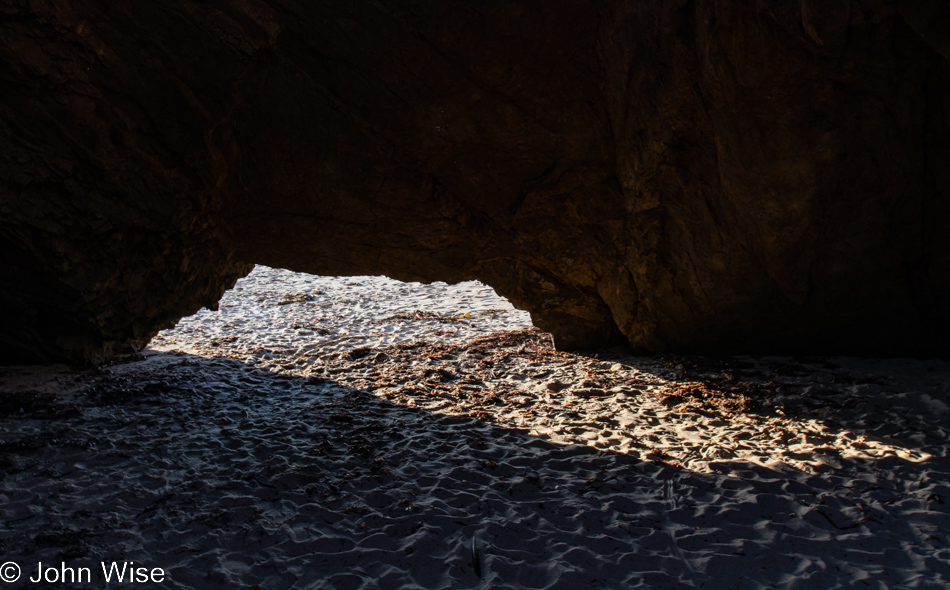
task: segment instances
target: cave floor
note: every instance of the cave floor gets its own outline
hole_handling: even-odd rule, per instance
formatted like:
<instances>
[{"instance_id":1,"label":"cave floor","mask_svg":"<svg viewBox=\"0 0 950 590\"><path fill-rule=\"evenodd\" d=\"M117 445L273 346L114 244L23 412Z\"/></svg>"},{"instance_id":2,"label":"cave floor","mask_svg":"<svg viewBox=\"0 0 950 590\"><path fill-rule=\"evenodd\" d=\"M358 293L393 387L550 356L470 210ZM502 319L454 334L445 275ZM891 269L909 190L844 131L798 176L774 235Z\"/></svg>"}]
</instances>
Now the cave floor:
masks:
<instances>
[{"instance_id":1,"label":"cave floor","mask_svg":"<svg viewBox=\"0 0 950 590\"><path fill-rule=\"evenodd\" d=\"M345 279L299 275L260 267L222 300L220 312L203 311L160 335L143 353L97 369L10 367L0 370L0 558L21 564L24 578L36 575L37 563L92 568L92 587L102 587L99 562L126 561L163 571L177 588L607 588L688 586L710 588L943 588L950 584L950 364L936 360L757 357L636 357L617 349L581 354L558 352L525 315L478 283L424 286L368 277Z\"/></svg>"}]
</instances>

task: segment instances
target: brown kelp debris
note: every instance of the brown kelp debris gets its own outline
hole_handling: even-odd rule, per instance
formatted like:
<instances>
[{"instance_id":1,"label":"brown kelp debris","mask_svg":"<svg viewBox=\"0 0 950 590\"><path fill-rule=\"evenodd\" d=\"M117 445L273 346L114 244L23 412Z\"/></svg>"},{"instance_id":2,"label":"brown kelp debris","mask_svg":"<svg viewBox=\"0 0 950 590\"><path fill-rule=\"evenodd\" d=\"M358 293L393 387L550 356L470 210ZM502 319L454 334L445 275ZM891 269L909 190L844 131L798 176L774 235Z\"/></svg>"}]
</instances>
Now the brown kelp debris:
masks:
<instances>
[{"instance_id":1,"label":"brown kelp debris","mask_svg":"<svg viewBox=\"0 0 950 590\"><path fill-rule=\"evenodd\" d=\"M284 295L276 305L279 306L287 305L297 303L303 303L315 301L318 298L315 296L325 294L323 291L317 290L310 293L303 293L301 292Z\"/></svg>"},{"instance_id":2,"label":"brown kelp debris","mask_svg":"<svg viewBox=\"0 0 950 590\"><path fill-rule=\"evenodd\" d=\"M538 391L543 391L538 382L530 381L544 375L545 371L537 368L569 360L573 355L554 350L549 335L534 328L521 331L492 333L462 344L416 342L399 344L380 349L366 347L353 350L313 369L320 376L326 375L342 385L372 391L392 401L408 405L440 405L444 411L484 419L490 419L511 408L518 396L531 395L523 389L526 382L536 383Z\"/></svg>"},{"instance_id":3,"label":"brown kelp debris","mask_svg":"<svg viewBox=\"0 0 950 590\"><path fill-rule=\"evenodd\" d=\"M450 323L459 323L469 321L470 314L451 315L441 314L429 311L416 310L411 313L406 313L396 314L380 320L375 320L368 322L371 324L381 324L398 322L419 321L433 321L441 324Z\"/></svg>"},{"instance_id":4,"label":"brown kelp debris","mask_svg":"<svg viewBox=\"0 0 950 590\"><path fill-rule=\"evenodd\" d=\"M732 382L718 383L690 381L686 382L674 382L661 389L658 395L663 403L681 412L713 411L727 413L748 413L757 407L756 393L761 392L763 386L756 383L746 382L730 383Z\"/></svg>"}]
</instances>

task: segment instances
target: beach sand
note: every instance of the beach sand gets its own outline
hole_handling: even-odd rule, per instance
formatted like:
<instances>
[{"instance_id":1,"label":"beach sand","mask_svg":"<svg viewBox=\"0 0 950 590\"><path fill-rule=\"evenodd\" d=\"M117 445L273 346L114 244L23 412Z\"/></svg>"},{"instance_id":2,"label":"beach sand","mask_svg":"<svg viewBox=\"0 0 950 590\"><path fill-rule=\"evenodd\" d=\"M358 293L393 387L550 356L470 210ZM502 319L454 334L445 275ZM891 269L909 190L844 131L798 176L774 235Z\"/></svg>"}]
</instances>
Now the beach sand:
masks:
<instances>
[{"instance_id":1,"label":"beach sand","mask_svg":"<svg viewBox=\"0 0 950 590\"><path fill-rule=\"evenodd\" d=\"M160 334L142 353L97 369L9 367L0 370L0 559L19 563L23 574L15 587L104 587L99 562L126 561L165 572L166 580L151 587L279 589L550 588L945 588L950 586L950 364L939 360L754 357L636 357L617 349L581 354L558 352L527 316L480 283L420 285L376 277L316 277L259 267L223 297L219 311L204 310ZM89 584L30 583L38 564L91 568Z\"/></svg>"}]
</instances>

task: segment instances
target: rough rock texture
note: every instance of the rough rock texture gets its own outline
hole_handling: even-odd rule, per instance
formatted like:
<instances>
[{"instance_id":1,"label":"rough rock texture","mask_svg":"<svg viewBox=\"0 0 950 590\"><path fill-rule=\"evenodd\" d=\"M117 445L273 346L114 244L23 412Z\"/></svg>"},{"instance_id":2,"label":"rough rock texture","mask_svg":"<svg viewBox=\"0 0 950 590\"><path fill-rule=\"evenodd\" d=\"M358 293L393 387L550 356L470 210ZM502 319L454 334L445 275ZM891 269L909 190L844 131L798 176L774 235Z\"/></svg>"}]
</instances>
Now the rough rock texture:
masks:
<instances>
[{"instance_id":1,"label":"rough rock texture","mask_svg":"<svg viewBox=\"0 0 950 590\"><path fill-rule=\"evenodd\" d=\"M950 10L942 0L711 2L625 0L415 1L176 0L122 3L88 0L1 1L0 8L0 354L5 361L93 358L144 344L157 330L213 301L254 263L320 274L386 274L403 280L484 280L526 310L565 349L626 339L639 351L945 353L950 314Z\"/></svg>"}]
</instances>

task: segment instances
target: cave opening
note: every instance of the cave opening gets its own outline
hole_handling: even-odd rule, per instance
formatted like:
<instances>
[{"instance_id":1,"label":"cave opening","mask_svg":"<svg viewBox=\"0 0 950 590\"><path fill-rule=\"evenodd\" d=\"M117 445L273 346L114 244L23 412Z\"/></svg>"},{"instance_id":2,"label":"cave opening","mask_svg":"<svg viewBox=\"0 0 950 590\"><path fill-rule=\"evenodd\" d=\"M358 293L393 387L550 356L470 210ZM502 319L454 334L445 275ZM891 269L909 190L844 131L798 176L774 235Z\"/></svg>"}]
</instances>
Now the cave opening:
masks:
<instances>
[{"instance_id":1,"label":"cave opening","mask_svg":"<svg viewBox=\"0 0 950 590\"><path fill-rule=\"evenodd\" d=\"M149 344L148 349L161 352L180 352L202 356L225 356L276 370L306 371L314 362L349 355L354 351L423 342L438 344L458 344L496 332L530 330L532 326L530 313L517 309L489 286L476 280L456 284L404 282L384 276L320 276L257 265L249 275L239 280L219 301L217 311L204 308L192 315L181 319L175 327L161 331Z\"/></svg>"}]
</instances>

